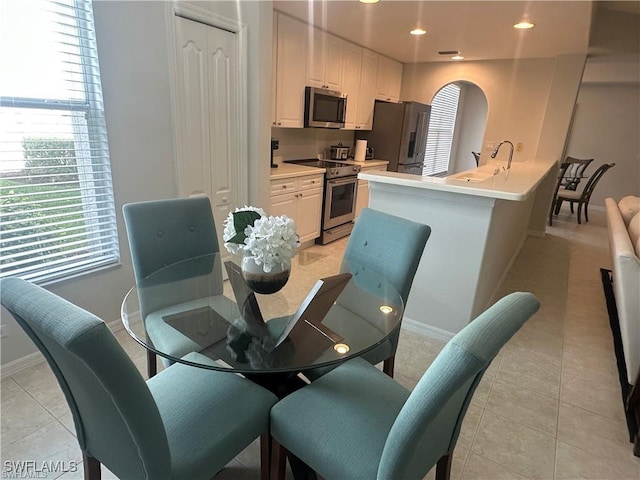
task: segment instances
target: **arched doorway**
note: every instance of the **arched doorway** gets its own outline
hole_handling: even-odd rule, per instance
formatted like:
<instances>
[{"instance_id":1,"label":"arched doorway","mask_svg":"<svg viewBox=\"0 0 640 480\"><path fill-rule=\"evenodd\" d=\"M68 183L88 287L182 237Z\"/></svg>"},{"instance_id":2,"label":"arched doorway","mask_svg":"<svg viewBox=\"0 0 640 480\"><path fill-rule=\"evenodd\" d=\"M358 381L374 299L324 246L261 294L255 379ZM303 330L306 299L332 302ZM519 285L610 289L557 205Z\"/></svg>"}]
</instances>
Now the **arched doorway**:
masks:
<instances>
[{"instance_id":1,"label":"arched doorway","mask_svg":"<svg viewBox=\"0 0 640 480\"><path fill-rule=\"evenodd\" d=\"M465 81L456 81L443 86L436 94L431 103L432 107L427 142L425 161L425 174L441 176L448 175L476 167L476 161L472 152L481 152L488 111L488 104L484 92L475 84Z\"/></svg>"}]
</instances>

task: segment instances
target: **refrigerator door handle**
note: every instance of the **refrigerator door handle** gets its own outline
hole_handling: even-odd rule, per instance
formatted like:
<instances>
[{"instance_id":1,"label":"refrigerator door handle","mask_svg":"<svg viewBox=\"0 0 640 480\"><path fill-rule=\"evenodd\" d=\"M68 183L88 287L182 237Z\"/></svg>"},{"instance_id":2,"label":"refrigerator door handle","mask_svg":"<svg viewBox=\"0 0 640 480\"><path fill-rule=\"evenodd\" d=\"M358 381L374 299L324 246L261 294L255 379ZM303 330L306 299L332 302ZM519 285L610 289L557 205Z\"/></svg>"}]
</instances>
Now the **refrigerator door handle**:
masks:
<instances>
[{"instance_id":1,"label":"refrigerator door handle","mask_svg":"<svg viewBox=\"0 0 640 480\"><path fill-rule=\"evenodd\" d=\"M429 112L421 112L418 116L417 134L416 149L416 153L414 159L416 163L425 161L424 160L428 130Z\"/></svg>"}]
</instances>

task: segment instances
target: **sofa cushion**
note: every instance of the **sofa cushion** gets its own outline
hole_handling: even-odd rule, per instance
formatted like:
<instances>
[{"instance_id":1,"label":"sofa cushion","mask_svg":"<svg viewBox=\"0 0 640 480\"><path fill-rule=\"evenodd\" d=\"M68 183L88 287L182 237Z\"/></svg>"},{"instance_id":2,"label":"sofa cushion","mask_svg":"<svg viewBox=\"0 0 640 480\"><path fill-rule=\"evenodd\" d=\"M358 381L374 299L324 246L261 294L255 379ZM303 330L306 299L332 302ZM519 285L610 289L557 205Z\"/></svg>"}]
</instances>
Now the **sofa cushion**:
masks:
<instances>
[{"instance_id":1,"label":"sofa cushion","mask_svg":"<svg viewBox=\"0 0 640 480\"><path fill-rule=\"evenodd\" d=\"M625 225L629 227L631 220L640 210L640 197L632 196L626 196L621 199L618 204L619 209L624 221Z\"/></svg>"}]
</instances>

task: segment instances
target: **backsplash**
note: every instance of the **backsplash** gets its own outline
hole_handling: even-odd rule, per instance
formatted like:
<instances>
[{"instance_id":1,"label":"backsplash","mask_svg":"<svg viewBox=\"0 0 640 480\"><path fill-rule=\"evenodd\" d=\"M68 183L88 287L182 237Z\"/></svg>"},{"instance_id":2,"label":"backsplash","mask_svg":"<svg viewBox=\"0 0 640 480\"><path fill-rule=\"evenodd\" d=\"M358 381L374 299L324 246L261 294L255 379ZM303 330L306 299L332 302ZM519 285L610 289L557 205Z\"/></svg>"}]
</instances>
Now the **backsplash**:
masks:
<instances>
[{"instance_id":1,"label":"backsplash","mask_svg":"<svg viewBox=\"0 0 640 480\"><path fill-rule=\"evenodd\" d=\"M272 138L279 138L279 149L274 152L274 163L280 163L285 160L301 159L308 158L317 158L318 154L324 156L324 150L332 145L336 145L340 142L352 150L354 149L354 131L349 131L315 128L296 129L290 128L272 128L271 133Z\"/></svg>"}]
</instances>

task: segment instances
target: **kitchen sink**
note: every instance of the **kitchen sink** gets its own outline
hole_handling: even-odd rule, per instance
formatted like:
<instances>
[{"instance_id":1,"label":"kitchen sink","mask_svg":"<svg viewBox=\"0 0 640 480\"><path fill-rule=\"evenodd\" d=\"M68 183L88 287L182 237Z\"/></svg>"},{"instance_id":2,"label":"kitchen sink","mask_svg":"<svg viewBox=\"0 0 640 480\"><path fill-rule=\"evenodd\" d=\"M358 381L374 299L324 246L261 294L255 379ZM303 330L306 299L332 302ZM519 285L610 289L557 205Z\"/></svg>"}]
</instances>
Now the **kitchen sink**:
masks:
<instances>
[{"instance_id":1,"label":"kitchen sink","mask_svg":"<svg viewBox=\"0 0 640 480\"><path fill-rule=\"evenodd\" d=\"M464 172L457 174L452 175L447 178L464 181L471 182L480 182L492 177L494 172L485 172L473 171L471 172Z\"/></svg>"}]
</instances>

